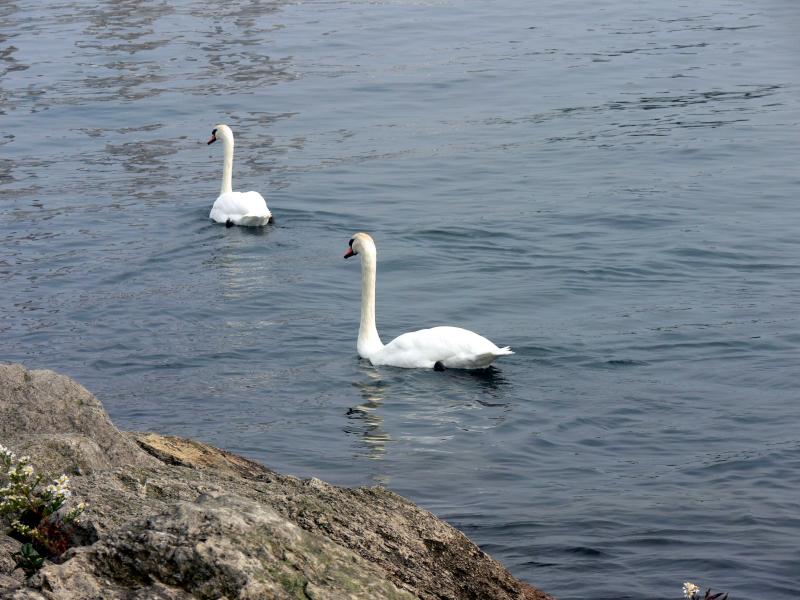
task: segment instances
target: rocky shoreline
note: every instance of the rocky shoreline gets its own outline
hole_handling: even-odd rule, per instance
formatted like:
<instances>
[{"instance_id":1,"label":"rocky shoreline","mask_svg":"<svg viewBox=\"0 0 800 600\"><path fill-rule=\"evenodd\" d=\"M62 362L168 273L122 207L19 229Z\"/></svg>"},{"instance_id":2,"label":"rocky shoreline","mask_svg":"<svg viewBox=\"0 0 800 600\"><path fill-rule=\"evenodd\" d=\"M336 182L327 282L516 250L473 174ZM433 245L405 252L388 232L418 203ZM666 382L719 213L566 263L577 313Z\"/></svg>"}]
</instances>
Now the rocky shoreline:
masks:
<instances>
[{"instance_id":1,"label":"rocky shoreline","mask_svg":"<svg viewBox=\"0 0 800 600\"><path fill-rule=\"evenodd\" d=\"M47 370L28 370L20 365L0 365L0 443L30 457L37 470L51 477L69 474L74 497L89 503L73 534L72 548L27 579L11 557L22 544L8 535L0 534L0 597L18 600L64 600L305 599L496 599L553 600L549 595L517 579L459 531L399 495L380 487L350 489L333 486L317 479L302 480L274 472L261 464L196 441L150 433L125 433L115 428L99 400L72 379Z\"/></svg>"}]
</instances>

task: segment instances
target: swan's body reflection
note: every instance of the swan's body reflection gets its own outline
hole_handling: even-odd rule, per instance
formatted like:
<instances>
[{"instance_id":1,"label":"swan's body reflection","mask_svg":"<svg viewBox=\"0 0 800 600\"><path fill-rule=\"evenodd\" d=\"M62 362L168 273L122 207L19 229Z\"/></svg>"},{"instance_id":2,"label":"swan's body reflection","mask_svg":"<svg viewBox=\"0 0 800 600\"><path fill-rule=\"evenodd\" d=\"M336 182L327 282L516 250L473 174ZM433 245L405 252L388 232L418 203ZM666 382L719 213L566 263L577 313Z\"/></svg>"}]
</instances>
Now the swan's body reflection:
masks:
<instances>
[{"instance_id":1,"label":"swan's body reflection","mask_svg":"<svg viewBox=\"0 0 800 600\"><path fill-rule=\"evenodd\" d=\"M358 454L374 460L385 460L390 443L397 441L385 429L383 412L390 406L402 411L405 418L426 424L420 430L441 426L451 434L456 429L476 429L493 428L504 422L511 407L506 398L504 387L510 385L501 370L493 367L477 371L449 370L445 372L421 371L412 374L405 370L392 368L375 368L363 361L360 370L367 379L352 383L359 391L363 402L348 409L346 414L348 422L344 429L345 433L360 436ZM405 434L401 438L407 442L414 440L413 446L428 447L432 439L442 439L425 435L416 437ZM488 409L492 414L485 414L474 421L476 413L467 407L479 405ZM380 483L388 481L388 475L376 475L375 479ZM456 406L462 404L466 407L463 412ZM454 406L453 398L461 399ZM384 406L384 400L390 405Z\"/></svg>"},{"instance_id":2,"label":"swan's body reflection","mask_svg":"<svg viewBox=\"0 0 800 600\"><path fill-rule=\"evenodd\" d=\"M481 392L474 397L475 401L485 406L507 406L507 402L503 388L509 384L501 369L490 366L484 369L476 370L454 370L447 373L454 385L469 387Z\"/></svg>"},{"instance_id":3,"label":"swan's body reflection","mask_svg":"<svg viewBox=\"0 0 800 600\"><path fill-rule=\"evenodd\" d=\"M371 380L354 384L359 388L363 403L347 410L347 418L353 423L345 428L346 433L360 433L366 453L369 458L377 460L382 459L386 451L386 444L391 441L391 437L383 428L383 418L377 411L385 397L385 388L387 384L381 377L380 373L374 369L365 371Z\"/></svg>"}]
</instances>

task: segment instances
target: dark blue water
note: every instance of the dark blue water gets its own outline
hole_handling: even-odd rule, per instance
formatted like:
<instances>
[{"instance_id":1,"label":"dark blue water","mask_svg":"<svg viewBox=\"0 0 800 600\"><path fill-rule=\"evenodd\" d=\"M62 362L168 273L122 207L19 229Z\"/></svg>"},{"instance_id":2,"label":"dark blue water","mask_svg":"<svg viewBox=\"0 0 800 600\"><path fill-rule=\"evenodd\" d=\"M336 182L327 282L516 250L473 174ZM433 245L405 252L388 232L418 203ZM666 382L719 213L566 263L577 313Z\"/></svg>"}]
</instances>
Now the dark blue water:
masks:
<instances>
[{"instance_id":1,"label":"dark blue water","mask_svg":"<svg viewBox=\"0 0 800 600\"><path fill-rule=\"evenodd\" d=\"M520 576L563 599L679 598L686 579L742 598L797 599L800 568L800 149L800 6L792 0L541 2L343 1L280 3L249 1L26 1L0 4L0 359L67 372L99 395L120 427L197 437L301 476L315 475L341 485L386 484L455 524ZM341 257L352 233L370 231L379 245L378 324L385 341L404 331L439 324L466 326L517 352L486 373L424 372L371 367L356 358L360 269ZM233 187L263 193L278 223L262 232L216 226L207 219L221 176L221 148L204 144L217 122L227 122L238 135Z\"/></svg>"}]
</instances>

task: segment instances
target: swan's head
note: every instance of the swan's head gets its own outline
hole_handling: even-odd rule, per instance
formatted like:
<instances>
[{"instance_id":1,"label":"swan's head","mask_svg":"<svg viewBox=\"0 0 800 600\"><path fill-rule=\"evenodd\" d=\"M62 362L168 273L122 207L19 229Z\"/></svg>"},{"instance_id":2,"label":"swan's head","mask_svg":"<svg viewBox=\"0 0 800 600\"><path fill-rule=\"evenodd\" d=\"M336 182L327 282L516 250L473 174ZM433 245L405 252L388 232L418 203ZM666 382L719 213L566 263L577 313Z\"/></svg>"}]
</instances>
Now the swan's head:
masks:
<instances>
[{"instance_id":1,"label":"swan's head","mask_svg":"<svg viewBox=\"0 0 800 600\"><path fill-rule=\"evenodd\" d=\"M360 253L368 253L374 255L376 251L376 247L374 241L370 235L363 232L358 232L349 240L349 248L344 255L345 259Z\"/></svg>"},{"instance_id":2,"label":"swan's head","mask_svg":"<svg viewBox=\"0 0 800 600\"><path fill-rule=\"evenodd\" d=\"M227 125L223 124L219 124L212 130L211 137L207 143L209 145L220 139L224 141L233 141L233 134L231 129Z\"/></svg>"}]
</instances>

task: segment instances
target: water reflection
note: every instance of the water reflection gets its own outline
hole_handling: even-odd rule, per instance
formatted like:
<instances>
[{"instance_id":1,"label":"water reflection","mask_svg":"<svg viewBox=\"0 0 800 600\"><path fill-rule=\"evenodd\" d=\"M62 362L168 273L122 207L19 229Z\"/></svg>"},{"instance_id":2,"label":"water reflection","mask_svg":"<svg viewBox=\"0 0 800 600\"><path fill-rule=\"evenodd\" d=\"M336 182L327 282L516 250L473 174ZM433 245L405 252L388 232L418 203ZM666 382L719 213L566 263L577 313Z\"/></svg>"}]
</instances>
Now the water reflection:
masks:
<instances>
[{"instance_id":1,"label":"water reflection","mask_svg":"<svg viewBox=\"0 0 800 600\"><path fill-rule=\"evenodd\" d=\"M89 37L111 40L115 42L122 40L129 41L152 35L155 31L157 21L163 17L174 13L174 9L167 4L143 4L137 0L113 0L97 6L87 14L89 22L86 27L85 32ZM110 48L105 49L134 51L142 48L125 44L116 44Z\"/></svg>"},{"instance_id":2,"label":"water reflection","mask_svg":"<svg viewBox=\"0 0 800 600\"><path fill-rule=\"evenodd\" d=\"M391 368L386 372L364 364L361 370L369 380L352 384L359 390L363 402L347 410L348 423L344 429L345 433L360 436L361 445L367 458L377 460L385 458L388 444L394 440L384 428L384 417L379 412L387 398L391 399L392 406L401 410L406 418L413 420L419 430L417 435L410 436L423 446L445 434L430 435L424 431L437 429L444 424L448 430L455 422L464 430L475 430L494 427L506 419L496 411L476 417L468 407L474 403L488 408L507 407L509 403L505 387L510 384L500 369L493 367L477 371L449 370L443 373L419 370L408 371L400 368L401 376L396 381L391 375L397 370ZM461 402L454 398L464 398ZM492 424L487 425L487 417Z\"/></svg>"},{"instance_id":3,"label":"water reflection","mask_svg":"<svg viewBox=\"0 0 800 600\"><path fill-rule=\"evenodd\" d=\"M448 370L443 375L447 377L449 386L452 391L464 396L485 407L508 406L509 382L501 369L497 367L491 366L485 369L477 370Z\"/></svg>"},{"instance_id":4,"label":"water reflection","mask_svg":"<svg viewBox=\"0 0 800 600\"><path fill-rule=\"evenodd\" d=\"M541 125L553 121L575 120L581 124L581 130L547 137L548 142L609 140L613 138L670 135L680 128L715 128L748 121L761 107L759 100L769 98L783 91L783 84L740 84L731 89L678 90L652 95L631 94L632 98L619 98L600 104L562 107L543 112L518 115L493 116L469 123L503 127L527 124ZM582 120L593 114L607 114L609 119L601 129L585 128ZM630 111L637 114L623 117L612 116L618 111Z\"/></svg>"},{"instance_id":5,"label":"water reflection","mask_svg":"<svg viewBox=\"0 0 800 600\"><path fill-rule=\"evenodd\" d=\"M503 386L508 385L508 381L500 368L494 366L490 366L484 369L470 370L453 370L447 371L448 375L461 381L474 381L482 389L488 391L497 391Z\"/></svg>"},{"instance_id":6,"label":"water reflection","mask_svg":"<svg viewBox=\"0 0 800 600\"><path fill-rule=\"evenodd\" d=\"M271 34L281 29L282 25L272 22L269 18L280 9L279 5L254 2L249 4L212 7L204 6L200 11L192 10L194 16L214 19L201 39L195 40L190 39L186 42L205 55L206 59L201 79L208 79L231 82L239 89L249 88L258 89L297 77L292 70L291 57L274 57L266 52ZM236 39L237 44L231 44L231 38Z\"/></svg>"},{"instance_id":7,"label":"water reflection","mask_svg":"<svg viewBox=\"0 0 800 600\"><path fill-rule=\"evenodd\" d=\"M364 402L349 409L346 414L350 423L344 428L346 433L361 435L367 458L378 460L383 458L386 452L386 445L392 438L383 428L384 419L377 411L385 397L387 385L378 371L369 370L365 371L371 381L354 383L359 390Z\"/></svg>"},{"instance_id":8,"label":"water reflection","mask_svg":"<svg viewBox=\"0 0 800 600\"><path fill-rule=\"evenodd\" d=\"M266 238L272 231L272 227L228 227L208 222L207 227L216 229L210 241L214 247L209 258L203 264L217 274L220 297L225 302L243 295L249 295L254 290L263 290L270 289L270 283L276 276L270 261L258 256L253 256L254 250L252 246L253 238L264 238L260 243L267 244Z\"/></svg>"},{"instance_id":9,"label":"water reflection","mask_svg":"<svg viewBox=\"0 0 800 600\"><path fill-rule=\"evenodd\" d=\"M28 65L22 64L13 56L19 49L15 46L10 44L6 46L5 44L11 37L0 33L0 77L4 76L13 71L24 70L29 69Z\"/></svg>"}]
</instances>

